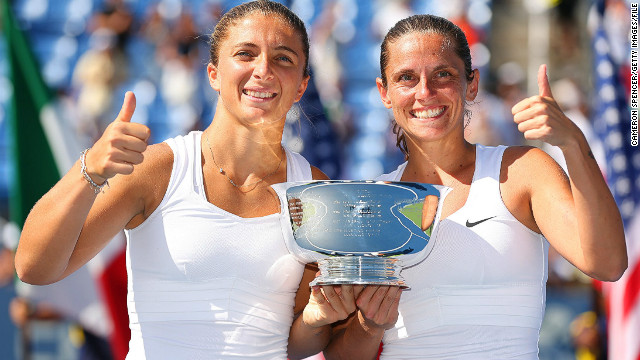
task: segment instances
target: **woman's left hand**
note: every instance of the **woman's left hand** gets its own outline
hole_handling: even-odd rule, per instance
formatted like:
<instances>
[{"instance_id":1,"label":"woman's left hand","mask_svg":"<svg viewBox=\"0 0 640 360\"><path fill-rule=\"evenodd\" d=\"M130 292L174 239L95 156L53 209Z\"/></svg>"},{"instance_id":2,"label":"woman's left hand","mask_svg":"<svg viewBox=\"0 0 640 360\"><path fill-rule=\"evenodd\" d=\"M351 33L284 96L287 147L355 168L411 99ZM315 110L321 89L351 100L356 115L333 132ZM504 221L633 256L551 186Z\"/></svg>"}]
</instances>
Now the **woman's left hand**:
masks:
<instances>
[{"instance_id":1,"label":"woman's left hand","mask_svg":"<svg viewBox=\"0 0 640 360\"><path fill-rule=\"evenodd\" d=\"M359 319L364 329L380 328L386 330L392 328L396 323L399 315L398 310L399 303L402 292L401 288L397 286L374 286L368 285L361 293L357 300L357 304L359 309Z\"/></svg>"},{"instance_id":2,"label":"woman's left hand","mask_svg":"<svg viewBox=\"0 0 640 360\"><path fill-rule=\"evenodd\" d=\"M568 145L580 136L581 131L573 121L566 117L564 113L554 99L550 87L546 71L546 65L542 64L539 69L538 78L539 95L533 96L525 99L516 104L512 109L515 123L518 125L518 130L524 134L525 139L530 140L540 140L550 144L561 147Z\"/></svg>"}]
</instances>

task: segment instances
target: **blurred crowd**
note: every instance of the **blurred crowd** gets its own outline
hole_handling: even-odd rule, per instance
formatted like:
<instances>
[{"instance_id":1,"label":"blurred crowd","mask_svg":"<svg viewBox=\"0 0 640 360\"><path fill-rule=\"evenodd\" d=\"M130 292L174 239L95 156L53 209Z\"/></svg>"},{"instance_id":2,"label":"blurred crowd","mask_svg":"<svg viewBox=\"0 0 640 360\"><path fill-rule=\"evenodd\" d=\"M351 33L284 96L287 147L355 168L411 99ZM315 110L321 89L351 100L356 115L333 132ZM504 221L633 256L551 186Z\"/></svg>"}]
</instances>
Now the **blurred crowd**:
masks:
<instances>
[{"instance_id":1,"label":"blurred crowd","mask_svg":"<svg viewBox=\"0 0 640 360\"><path fill-rule=\"evenodd\" d=\"M527 14L526 6L505 0L460 0L443 2L434 0L325 0L284 0L307 24L311 39L312 82L300 105L289 114L284 142L334 179L369 178L395 168L402 159L390 127L390 116L380 101L374 79L379 75L379 47L383 34L398 20L414 13L434 13L455 21L468 34L475 66L482 70L480 97L472 105L466 133L469 142L490 145L524 145L524 140L512 120L511 107L529 94L530 78L517 48L495 43L492 34L510 30L492 26L492 18L511 15L515 11ZM223 12L241 1L223 0L152 0L138 1L116 0L15 0L12 7L31 41L46 81L54 91L67 119L73 124L81 143L90 145L116 116L126 90L131 90L137 95L137 107L133 120L151 127L153 143L206 126L212 120L216 97L204 75L209 56L208 36ZM583 77L589 71L588 33L582 31L588 26L589 2L565 0L547 3L546 13L557 36L548 46L553 95L566 113L583 131L591 143L597 160L604 165L603 151L591 128L589 100L592 83ZM563 316L570 327L562 336L553 319L544 326L540 344L542 359L547 344L553 346L554 336L565 337L579 359L605 359L601 299L588 280L563 259L551 253L549 260L550 299L547 315ZM18 286L18 295L10 302L10 317L26 334L30 321L71 323L80 327L75 336L85 359L109 359L114 355L108 345L111 331L125 331L111 324L93 327L70 311L62 311ZM6 123L7 90L0 90L0 159L5 163L0 166L0 235L4 241L0 251L0 285L9 286L14 283L12 251L18 238L19 229L7 222L9 156ZM627 3L612 0L607 22L610 32L627 35L629 19ZM562 309L562 294L568 286L576 290L563 297L582 296L579 309ZM563 166L565 161L558 150L538 144L531 144L543 147ZM0 60L0 83L7 83L7 61ZM621 56L628 56L622 40L614 50ZM560 307L554 308L554 286L558 291ZM101 317L108 321L103 308ZM0 52L5 51L1 39Z\"/></svg>"}]
</instances>

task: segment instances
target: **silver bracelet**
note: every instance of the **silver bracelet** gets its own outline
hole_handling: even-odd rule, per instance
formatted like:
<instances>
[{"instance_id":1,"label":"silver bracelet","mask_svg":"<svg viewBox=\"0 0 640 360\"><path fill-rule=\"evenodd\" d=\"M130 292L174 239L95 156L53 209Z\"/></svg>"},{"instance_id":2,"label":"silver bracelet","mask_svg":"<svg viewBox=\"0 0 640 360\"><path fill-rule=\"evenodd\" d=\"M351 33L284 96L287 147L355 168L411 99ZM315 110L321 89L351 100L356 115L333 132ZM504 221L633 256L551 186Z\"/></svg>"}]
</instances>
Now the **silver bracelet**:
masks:
<instances>
[{"instance_id":1,"label":"silver bracelet","mask_svg":"<svg viewBox=\"0 0 640 360\"><path fill-rule=\"evenodd\" d=\"M86 166L85 161L86 155L90 148L86 148L81 154L81 159L80 157L81 165L81 172L86 181L88 182L90 186L94 191L96 195L103 191L104 186L109 186L108 181L107 179L103 184L99 185L93 181L93 180L88 174L86 170Z\"/></svg>"}]
</instances>

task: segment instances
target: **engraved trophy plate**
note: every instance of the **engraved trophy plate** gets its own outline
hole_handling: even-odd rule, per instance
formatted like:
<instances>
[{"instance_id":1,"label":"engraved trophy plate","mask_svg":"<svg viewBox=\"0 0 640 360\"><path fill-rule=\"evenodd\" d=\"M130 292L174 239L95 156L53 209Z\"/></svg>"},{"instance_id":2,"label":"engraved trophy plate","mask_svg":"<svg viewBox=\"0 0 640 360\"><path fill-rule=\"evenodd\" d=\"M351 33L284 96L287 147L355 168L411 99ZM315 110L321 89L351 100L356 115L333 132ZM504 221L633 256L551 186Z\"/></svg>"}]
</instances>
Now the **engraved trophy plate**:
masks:
<instances>
[{"instance_id":1,"label":"engraved trophy plate","mask_svg":"<svg viewBox=\"0 0 640 360\"><path fill-rule=\"evenodd\" d=\"M399 274L402 269L423 261L429 254L434 244L431 234L435 233L440 214L441 205L450 188L439 185L405 182L373 181L332 181L286 183L274 185L283 205L283 229L289 250L303 262L317 261L321 274L310 285L357 284L391 285L409 288Z\"/></svg>"}]
</instances>

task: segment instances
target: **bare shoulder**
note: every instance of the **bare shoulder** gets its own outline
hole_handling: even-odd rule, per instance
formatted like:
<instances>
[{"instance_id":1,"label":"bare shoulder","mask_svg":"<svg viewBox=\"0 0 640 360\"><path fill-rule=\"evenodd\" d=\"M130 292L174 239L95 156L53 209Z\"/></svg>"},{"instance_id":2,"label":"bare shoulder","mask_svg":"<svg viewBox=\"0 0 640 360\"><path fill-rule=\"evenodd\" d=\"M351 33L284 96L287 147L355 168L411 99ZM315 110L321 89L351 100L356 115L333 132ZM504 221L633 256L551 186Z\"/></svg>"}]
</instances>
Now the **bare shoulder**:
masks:
<instances>
[{"instance_id":1,"label":"bare shoulder","mask_svg":"<svg viewBox=\"0 0 640 360\"><path fill-rule=\"evenodd\" d=\"M323 172L318 168L314 166L311 166L311 170L313 179L316 180L329 180L329 177Z\"/></svg>"},{"instance_id":2,"label":"bare shoulder","mask_svg":"<svg viewBox=\"0 0 640 360\"><path fill-rule=\"evenodd\" d=\"M553 179L560 180L567 177L564 172L554 159L542 150L538 148L530 146L509 146L505 151L503 156L501 172L501 183L516 182L522 185L527 184L530 186L540 182L545 182Z\"/></svg>"},{"instance_id":3,"label":"bare shoulder","mask_svg":"<svg viewBox=\"0 0 640 360\"><path fill-rule=\"evenodd\" d=\"M501 166L500 181L500 191L504 204L516 219L533 231L539 233L541 232L533 214L533 199L544 193L560 194L565 192L559 190L567 188L568 182L561 167L547 154L538 148L527 146L513 146L505 150ZM552 187L555 191L549 191Z\"/></svg>"},{"instance_id":4,"label":"bare shoulder","mask_svg":"<svg viewBox=\"0 0 640 360\"><path fill-rule=\"evenodd\" d=\"M138 172L138 175L154 178L157 176L167 175L167 180L170 176L171 170L173 166L173 152L169 145L163 142L163 143L154 144L147 147L147 149L143 152L144 158L143 162L140 164L135 166L135 169L132 175Z\"/></svg>"},{"instance_id":5,"label":"bare shoulder","mask_svg":"<svg viewBox=\"0 0 640 360\"><path fill-rule=\"evenodd\" d=\"M539 161L546 159L553 161L550 156L543 151L536 147L530 146L510 146L505 149L503 157L503 162L516 163L519 165L525 165L528 163L535 163Z\"/></svg>"},{"instance_id":6,"label":"bare shoulder","mask_svg":"<svg viewBox=\"0 0 640 360\"><path fill-rule=\"evenodd\" d=\"M169 146L165 143L151 145L143 152L144 160L139 164L134 166L134 171L128 175L119 175L113 178L114 189L120 189L121 194L115 194L121 196L132 196L132 200L138 203L134 205L139 210L129 223L127 228L132 228L137 226L141 223L155 210L162 200L167 190L173 167L173 152Z\"/></svg>"}]
</instances>

